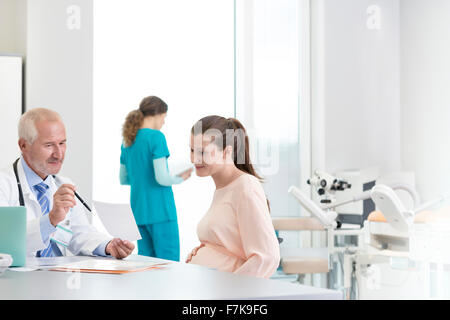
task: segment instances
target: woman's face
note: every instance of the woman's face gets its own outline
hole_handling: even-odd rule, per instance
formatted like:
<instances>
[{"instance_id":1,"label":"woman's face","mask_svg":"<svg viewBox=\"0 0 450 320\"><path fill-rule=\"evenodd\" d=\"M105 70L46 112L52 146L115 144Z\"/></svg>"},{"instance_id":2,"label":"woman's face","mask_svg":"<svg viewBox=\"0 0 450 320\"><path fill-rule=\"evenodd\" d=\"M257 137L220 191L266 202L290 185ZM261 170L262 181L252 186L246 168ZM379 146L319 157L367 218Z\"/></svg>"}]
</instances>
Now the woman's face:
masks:
<instances>
[{"instance_id":1,"label":"woman's face","mask_svg":"<svg viewBox=\"0 0 450 320\"><path fill-rule=\"evenodd\" d=\"M191 161L195 166L197 176L204 177L213 175L219 171L222 170L226 162L226 153L224 150L220 150L215 143L211 143L211 140L207 138L202 134L195 135L191 133L190 147L191 151L190 155L191 157Z\"/></svg>"}]
</instances>

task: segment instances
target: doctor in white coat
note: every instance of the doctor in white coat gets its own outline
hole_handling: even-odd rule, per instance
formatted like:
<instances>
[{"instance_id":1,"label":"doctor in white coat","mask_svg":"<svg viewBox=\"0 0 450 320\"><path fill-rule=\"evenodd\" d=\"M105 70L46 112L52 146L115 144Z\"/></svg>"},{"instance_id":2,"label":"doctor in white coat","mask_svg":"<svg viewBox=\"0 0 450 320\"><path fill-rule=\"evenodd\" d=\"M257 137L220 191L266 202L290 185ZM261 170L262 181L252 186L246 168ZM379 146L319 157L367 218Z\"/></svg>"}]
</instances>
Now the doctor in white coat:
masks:
<instances>
[{"instance_id":1,"label":"doctor in white coat","mask_svg":"<svg viewBox=\"0 0 450 320\"><path fill-rule=\"evenodd\" d=\"M76 189L70 180L56 176L60 170L64 160L66 149L66 136L65 127L60 116L52 110L40 108L28 110L21 118L19 124L19 145L22 155L18 160L0 173L0 206L15 206L24 205L27 209L27 255L32 256L45 257L67 255L93 255L106 256L110 255L120 259L129 256L135 247L133 243L116 238L112 239L106 235L100 233L89 223L84 206L76 199L75 194Z\"/></svg>"}]
</instances>

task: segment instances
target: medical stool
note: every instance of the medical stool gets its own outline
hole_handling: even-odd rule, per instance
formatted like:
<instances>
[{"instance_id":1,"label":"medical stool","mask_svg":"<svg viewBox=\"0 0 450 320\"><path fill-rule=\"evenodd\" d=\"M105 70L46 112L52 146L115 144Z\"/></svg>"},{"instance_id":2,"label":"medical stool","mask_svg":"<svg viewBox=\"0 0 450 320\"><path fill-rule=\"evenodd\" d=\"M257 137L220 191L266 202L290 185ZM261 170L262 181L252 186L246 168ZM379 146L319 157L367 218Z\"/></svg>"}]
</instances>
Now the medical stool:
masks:
<instances>
[{"instance_id":1,"label":"medical stool","mask_svg":"<svg viewBox=\"0 0 450 320\"><path fill-rule=\"evenodd\" d=\"M281 268L285 274L298 274L298 283L302 283L306 274L329 273L328 248L280 248L281 262ZM325 231L324 227L317 219L308 217L294 217L292 218L272 218L272 222L275 230L278 231Z\"/></svg>"}]
</instances>

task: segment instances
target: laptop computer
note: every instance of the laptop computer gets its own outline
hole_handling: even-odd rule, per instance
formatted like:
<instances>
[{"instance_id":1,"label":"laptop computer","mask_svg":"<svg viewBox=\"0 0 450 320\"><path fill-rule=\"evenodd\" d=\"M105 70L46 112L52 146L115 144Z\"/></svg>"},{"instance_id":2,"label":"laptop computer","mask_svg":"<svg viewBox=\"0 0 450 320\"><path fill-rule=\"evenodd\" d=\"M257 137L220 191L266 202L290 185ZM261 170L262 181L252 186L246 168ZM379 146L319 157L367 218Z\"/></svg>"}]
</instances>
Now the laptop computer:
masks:
<instances>
[{"instance_id":1,"label":"laptop computer","mask_svg":"<svg viewBox=\"0 0 450 320\"><path fill-rule=\"evenodd\" d=\"M27 224L26 211L26 207L0 207L0 253L5 253L12 256L13 260L12 266L20 267L25 265L26 257L26 230Z\"/></svg>"}]
</instances>

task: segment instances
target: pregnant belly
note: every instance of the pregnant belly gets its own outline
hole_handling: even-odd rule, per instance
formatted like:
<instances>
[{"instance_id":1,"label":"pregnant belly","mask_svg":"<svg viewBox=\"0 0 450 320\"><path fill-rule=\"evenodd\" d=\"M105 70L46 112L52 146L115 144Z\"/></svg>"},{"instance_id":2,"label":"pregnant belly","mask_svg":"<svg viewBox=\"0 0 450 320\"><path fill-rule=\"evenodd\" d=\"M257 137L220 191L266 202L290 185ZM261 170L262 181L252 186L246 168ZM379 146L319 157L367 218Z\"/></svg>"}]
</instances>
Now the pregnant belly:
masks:
<instances>
[{"instance_id":1,"label":"pregnant belly","mask_svg":"<svg viewBox=\"0 0 450 320\"><path fill-rule=\"evenodd\" d=\"M237 256L225 253L224 250L219 250L207 244L207 245L203 247L198 250L196 255L192 257L191 263L208 267L216 269L220 271L233 272L239 268L245 261Z\"/></svg>"}]
</instances>

